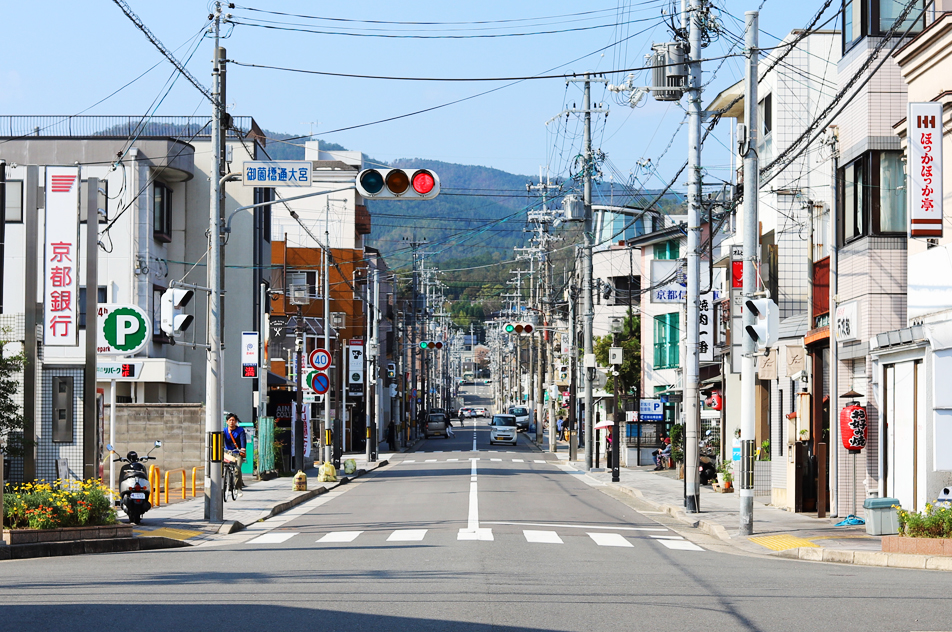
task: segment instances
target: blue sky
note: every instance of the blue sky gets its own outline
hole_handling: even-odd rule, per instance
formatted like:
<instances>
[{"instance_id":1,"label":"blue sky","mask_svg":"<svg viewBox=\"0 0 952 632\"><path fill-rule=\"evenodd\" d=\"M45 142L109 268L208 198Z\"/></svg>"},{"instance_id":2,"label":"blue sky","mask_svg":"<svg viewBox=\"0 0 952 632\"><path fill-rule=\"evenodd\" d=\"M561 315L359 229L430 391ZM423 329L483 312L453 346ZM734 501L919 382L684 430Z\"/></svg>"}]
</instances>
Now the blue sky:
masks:
<instances>
[{"instance_id":1,"label":"blue sky","mask_svg":"<svg viewBox=\"0 0 952 632\"><path fill-rule=\"evenodd\" d=\"M509 1L463 2L323 2L250 0L230 11L240 23L292 23L320 34L235 25L222 43L236 62L365 75L446 77L514 77L641 67L652 43L671 39L660 17L667 0L634 0L626 2ZM507 86L506 82L406 82L328 77L233 66L229 67L227 103L233 115L252 115L264 129L295 134L310 133L383 160L418 157L489 166L530 176L546 165L553 174L565 175L580 147L582 129L575 118L544 125L566 107L581 106L581 86L558 79L526 81ZM195 88L181 77L168 89L173 69L112 1L67 2L8 4L4 10L6 59L0 73L0 114L66 114L178 115L207 114L210 108ZM634 111L596 85L592 100L609 106L609 117L596 117L594 142L607 154L615 179L625 178L640 159L659 157L684 117L679 105L647 101ZM149 29L208 87L210 83L211 40L198 38L211 6L203 1L169 0L161 1L127 0ZM794 2L765 0L761 13L761 46L770 46L792 29L804 27L819 7L820 1ZM728 131L725 124L705 146L705 161L713 175L726 178ZM714 77L705 73L705 102L742 76L742 58L727 60ZM716 14L731 33L743 33L743 14L761 3L719 0ZM423 114L383 124L334 133L329 132L462 99L503 85L492 93ZM661 176L671 176L685 159L686 124L658 167ZM725 36L705 48L706 58L738 51ZM441 35L440 39L357 37L338 33ZM584 28L565 33L512 37L471 37L477 35L535 32ZM442 23L428 26L373 24L340 19ZM95 104L155 65L146 75L88 111ZM315 20L248 9L284 12L339 20ZM612 74L607 78L620 84L625 74ZM705 69L712 72L720 62L712 60ZM645 182L660 187L659 178ZM645 72L635 77L645 83Z\"/></svg>"}]
</instances>

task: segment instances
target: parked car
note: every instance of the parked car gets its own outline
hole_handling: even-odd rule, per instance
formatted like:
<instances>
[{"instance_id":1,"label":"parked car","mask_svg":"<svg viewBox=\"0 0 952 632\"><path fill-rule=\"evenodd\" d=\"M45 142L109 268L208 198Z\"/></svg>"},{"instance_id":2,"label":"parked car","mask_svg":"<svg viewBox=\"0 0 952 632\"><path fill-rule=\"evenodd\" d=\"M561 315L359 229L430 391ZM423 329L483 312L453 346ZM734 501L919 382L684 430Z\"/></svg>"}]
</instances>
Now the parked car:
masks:
<instances>
[{"instance_id":1,"label":"parked car","mask_svg":"<svg viewBox=\"0 0 952 632\"><path fill-rule=\"evenodd\" d=\"M527 408L523 407L510 407L507 413L516 417L516 423L518 428L528 430L529 424L529 412Z\"/></svg>"},{"instance_id":2,"label":"parked car","mask_svg":"<svg viewBox=\"0 0 952 632\"><path fill-rule=\"evenodd\" d=\"M449 424L449 417L444 413L430 413L427 418L427 422L425 428L425 438L429 439L432 436L443 436L444 438L448 438L447 428Z\"/></svg>"},{"instance_id":3,"label":"parked car","mask_svg":"<svg viewBox=\"0 0 952 632\"><path fill-rule=\"evenodd\" d=\"M490 424L490 445L500 442L511 443L514 447L517 443L518 431L516 417L513 415L494 415Z\"/></svg>"}]
</instances>

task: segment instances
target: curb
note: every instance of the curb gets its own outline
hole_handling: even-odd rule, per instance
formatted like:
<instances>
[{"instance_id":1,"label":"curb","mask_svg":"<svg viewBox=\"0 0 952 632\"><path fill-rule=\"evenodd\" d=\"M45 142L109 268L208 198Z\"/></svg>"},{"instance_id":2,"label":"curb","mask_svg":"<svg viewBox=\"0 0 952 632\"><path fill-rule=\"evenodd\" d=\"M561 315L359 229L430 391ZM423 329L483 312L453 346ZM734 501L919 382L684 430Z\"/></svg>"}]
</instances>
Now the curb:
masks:
<instances>
[{"instance_id":1,"label":"curb","mask_svg":"<svg viewBox=\"0 0 952 632\"><path fill-rule=\"evenodd\" d=\"M773 556L807 561L837 563L869 566L923 570L952 571L952 557L944 556L932 556L874 551L858 551L838 550L809 547L800 547L777 552Z\"/></svg>"},{"instance_id":2,"label":"curb","mask_svg":"<svg viewBox=\"0 0 952 632\"><path fill-rule=\"evenodd\" d=\"M646 498L640 490L615 483L607 483L609 487L637 498L657 510L671 516L690 527L699 529L703 532L727 542L732 540L731 536L723 525L705 520L698 520L688 515L682 508L668 504L660 504Z\"/></svg>"},{"instance_id":3,"label":"curb","mask_svg":"<svg viewBox=\"0 0 952 632\"><path fill-rule=\"evenodd\" d=\"M95 540L80 540L13 545L0 547L0 560L14 560L44 557L54 557L101 553L127 552L189 547L188 543L170 538L162 537L143 536L143 537L118 538Z\"/></svg>"}]
</instances>

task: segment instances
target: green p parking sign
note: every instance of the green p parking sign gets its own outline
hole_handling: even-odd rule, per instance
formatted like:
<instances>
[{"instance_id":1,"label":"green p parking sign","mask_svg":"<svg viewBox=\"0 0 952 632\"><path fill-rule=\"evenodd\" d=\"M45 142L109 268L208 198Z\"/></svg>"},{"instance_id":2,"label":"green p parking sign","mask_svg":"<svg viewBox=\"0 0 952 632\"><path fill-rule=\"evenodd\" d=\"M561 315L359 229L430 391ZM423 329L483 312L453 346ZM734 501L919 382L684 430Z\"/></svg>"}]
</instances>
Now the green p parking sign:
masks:
<instances>
[{"instance_id":1,"label":"green p parking sign","mask_svg":"<svg viewBox=\"0 0 952 632\"><path fill-rule=\"evenodd\" d=\"M133 355L145 347L151 333L150 321L145 311L134 305L108 304L99 304L97 323L97 353L101 355Z\"/></svg>"}]
</instances>

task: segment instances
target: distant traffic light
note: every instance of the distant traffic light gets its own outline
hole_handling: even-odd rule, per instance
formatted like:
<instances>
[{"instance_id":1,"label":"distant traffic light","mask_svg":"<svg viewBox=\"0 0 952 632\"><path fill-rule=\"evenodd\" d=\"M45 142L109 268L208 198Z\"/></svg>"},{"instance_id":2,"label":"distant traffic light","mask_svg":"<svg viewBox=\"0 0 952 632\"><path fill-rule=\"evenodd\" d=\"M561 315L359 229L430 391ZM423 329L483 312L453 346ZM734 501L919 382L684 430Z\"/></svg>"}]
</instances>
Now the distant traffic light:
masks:
<instances>
[{"instance_id":1,"label":"distant traffic light","mask_svg":"<svg viewBox=\"0 0 952 632\"><path fill-rule=\"evenodd\" d=\"M425 169L366 169L357 174L356 187L361 196L368 199L383 199L428 200L437 197L440 191L440 180L435 172Z\"/></svg>"},{"instance_id":2,"label":"distant traffic light","mask_svg":"<svg viewBox=\"0 0 952 632\"><path fill-rule=\"evenodd\" d=\"M422 341L420 344L420 348L424 350L438 350L443 348L443 341Z\"/></svg>"},{"instance_id":3,"label":"distant traffic light","mask_svg":"<svg viewBox=\"0 0 952 632\"><path fill-rule=\"evenodd\" d=\"M396 379L396 367L395 363L387 363L387 379L392 380Z\"/></svg>"},{"instance_id":4,"label":"distant traffic light","mask_svg":"<svg viewBox=\"0 0 952 632\"><path fill-rule=\"evenodd\" d=\"M751 311L757 319L756 324L746 326L746 332L755 342L759 351L770 347L777 343L779 335L779 308L773 300L766 298L750 299L745 301L745 308Z\"/></svg>"},{"instance_id":5,"label":"distant traffic light","mask_svg":"<svg viewBox=\"0 0 952 632\"><path fill-rule=\"evenodd\" d=\"M531 334L534 329L533 325L529 323L506 323L504 329L505 333L522 335L523 334Z\"/></svg>"},{"instance_id":6,"label":"distant traffic light","mask_svg":"<svg viewBox=\"0 0 952 632\"><path fill-rule=\"evenodd\" d=\"M170 338L174 340L175 336L184 332L191 324L194 318L193 316L184 312L184 308L190 301L194 293L192 289L170 288L164 292L161 299L160 318L160 325L163 332Z\"/></svg>"}]
</instances>

